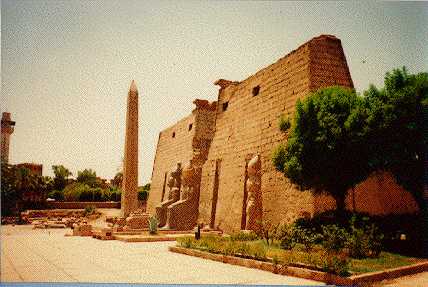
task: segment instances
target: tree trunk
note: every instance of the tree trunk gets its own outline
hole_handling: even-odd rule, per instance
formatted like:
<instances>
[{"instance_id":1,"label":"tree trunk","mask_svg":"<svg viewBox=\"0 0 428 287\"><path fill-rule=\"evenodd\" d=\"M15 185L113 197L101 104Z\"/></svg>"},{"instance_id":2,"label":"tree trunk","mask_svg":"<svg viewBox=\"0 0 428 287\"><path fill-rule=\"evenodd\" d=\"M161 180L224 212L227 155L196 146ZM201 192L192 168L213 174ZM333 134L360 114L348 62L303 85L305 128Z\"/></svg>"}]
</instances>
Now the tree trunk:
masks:
<instances>
[{"instance_id":1,"label":"tree trunk","mask_svg":"<svg viewBox=\"0 0 428 287\"><path fill-rule=\"evenodd\" d=\"M346 191L344 192L337 192L334 196L334 197L336 204L336 211L341 214L345 212L345 205Z\"/></svg>"}]
</instances>

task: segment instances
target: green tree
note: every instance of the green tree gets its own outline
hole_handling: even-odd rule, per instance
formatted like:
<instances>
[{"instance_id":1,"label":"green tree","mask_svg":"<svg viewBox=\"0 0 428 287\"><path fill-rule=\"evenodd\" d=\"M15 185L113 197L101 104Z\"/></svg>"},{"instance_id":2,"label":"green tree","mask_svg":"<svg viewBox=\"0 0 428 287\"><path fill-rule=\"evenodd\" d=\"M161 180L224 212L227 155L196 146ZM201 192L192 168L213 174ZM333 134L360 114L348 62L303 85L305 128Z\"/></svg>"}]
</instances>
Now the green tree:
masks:
<instances>
[{"instance_id":1,"label":"green tree","mask_svg":"<svg viewBox=\"0 0 428 287\"><path fill-rule=\"evenodd\" d=\"M123 179L123 174L122 172L118 172L114 177L112 181L112 184L114 187L121 188Z\"/></svg>"},{"instance_id":2,"label":"green tree","mask_svg":"<svg viewBox=\"0 0 428 287\"><path fill-rule=\"evenodd\" d=\"M15 166L4 163L2 163L1 170L2 174L1 179L1 189L2 211L4 214L8 214L21 211L24 206L25 201L24 194L26 193L34 195L34 194L38 195L41 199L45 199L47 194L53 187L53 180L49 177L45 177L32 173L28 168L22 167L18 168Z\"/></svg>"},{"instance_id":3,"label":"green tree","mask_svg":"<svg viewBox=\"0 0 428 287\"><path fill-rule=\"evenodd\" d=\"M62 190L66 187L68 179L68 177L72 175L72 173L66 168L62 165L54 165L52 167L54 174L54 188L57 190Z\"/></svg>"},{"instance_id":4,"label":"green tree","mask_svg":"<svg viewBox=\"0 0 428 287\"><path fill-rule=\"evenodd\" d=\"M143 186L139 187L138 188L138 199L142 201L146 201L148 197L150 191L150 187L151 185L152 184L148 183Z\"/></svg>"},{"instance_id":5,"label":"green tree","mask_svg":"<svg viewBox=\"0 0 428 287\"><path fill-rule=\"evenodd\" d=\"M16 203L21 197L16 187L17 177L17 168L2 161L1 164L1 204L2 214L7 215L11 214L16 208Z\"/></svg>"},{"instance_id":6,"label":"green tree","mask_svg":"<svg viewBox=\"0 0 428 287\"><path fill-rule=\"evenodd\" d=\"M67 201L79 201L84 198L84 199L92 197L91 190L91 189L87 184L76 182L73 183L68 185L67 185L65 189L64 190L64 200Z\"/></svg>"},{"instance_id":7,"label":"green tree","mask_svg":"<svg viewBox=\"0 0 428 287\"><path fill-rule=\"evenodd\" d=\"M367 166L367 152L360 150L364 140L361 135L364 130L364 100L352 90L339 87L321 89L310 95L302 101L297 102L294 120L286 143L278 146L274 151L273 160L275 167L303 190L310 189L316 193L328 192L336 201L337 210L341 212L344 210L347 191L366 178L371 173Z\"/></svg>"},{"instance_id":8,"label":"green tree","mask_svg":"<svg viewBox=\"0 0 428 287\"><path fill-rule=\"evenodd\" d=\"M412 193L420 208L426 210L426 203L423 197L424 179L424 164L426 148L428 144L426 125L428 102L428 73L421 73L414 75L408 74L404 67L385 74L385 87L381 90L372 85L365 93L367 110L367 145L370 150L370 165L373 170L385 170L391 172L399 184Z\"/></svg>"},{"instance_id":9,"label":"green tree","mask_svg":"<svg viewBox=\"0 0 428 287\"><path fill-rule=\"evenodd\" d=\"M370 153L370 165L372 169L388 171L396 178L396 182L412 194L419 207L423 220L423 229L421 234L425 234L425 239L424 253L428 256L428 198L424 197L424 183L426 179L424 163L428 161L427 153L428 139L427 123L428 119L428 73L409 74L404 67L400 69L396 69L386 74L383 88L379 89L372 85L365 93L367 109L367 131L366 136Z\"/></svg>"},{"instance_id":10,"label":"green tree","mask_svg":"<svg viewBox=\"0 0 428 287\"><path fill-rule=\"evenodd\" d=\"M78 171L77 179L76 177L77 182L86 184L91 187L96 187L97 185L97 179L96 172L91 169L85 169L82 171Z\"/></svg>"}]
</instances>

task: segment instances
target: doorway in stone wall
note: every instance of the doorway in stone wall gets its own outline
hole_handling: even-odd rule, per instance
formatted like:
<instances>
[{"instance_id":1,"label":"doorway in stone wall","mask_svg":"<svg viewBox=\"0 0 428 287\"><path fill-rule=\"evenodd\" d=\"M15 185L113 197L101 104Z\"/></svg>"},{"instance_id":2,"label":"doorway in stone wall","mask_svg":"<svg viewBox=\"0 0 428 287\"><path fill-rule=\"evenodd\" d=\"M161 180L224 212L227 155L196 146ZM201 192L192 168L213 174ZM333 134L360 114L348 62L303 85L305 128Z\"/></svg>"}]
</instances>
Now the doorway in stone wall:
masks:
<instances>
[{"instance_id":1,"label":"doorway in stone wall","mask_svg":"<svg viewBox=\"0 0 428 287\"><path fill-rule=\"evenodd\" d=\"M211 211L210 224L210 228L215 228L215 222L216 210L218 198L219 179L220 173L221 163L221 159L217 159L215 162L215 169L214 180L213 191L212 204Z\"/></svg>"}]
</instances>

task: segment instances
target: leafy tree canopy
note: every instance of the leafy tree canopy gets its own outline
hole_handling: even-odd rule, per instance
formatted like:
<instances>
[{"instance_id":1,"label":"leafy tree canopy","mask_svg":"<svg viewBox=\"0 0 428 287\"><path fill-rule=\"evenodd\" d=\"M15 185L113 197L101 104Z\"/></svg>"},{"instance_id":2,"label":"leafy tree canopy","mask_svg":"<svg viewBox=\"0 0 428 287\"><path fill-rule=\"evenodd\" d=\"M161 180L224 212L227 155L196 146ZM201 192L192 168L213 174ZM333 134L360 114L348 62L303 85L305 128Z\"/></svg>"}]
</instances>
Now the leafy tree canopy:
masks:
<instances>
[{"instance_id":1,"label":"leafy tree canopy","mask_svg":"<svg viewBox=\"0 0 428 287\"><path fill-rule=\"evenodd\" d=\"M52 169L54 173L54 188L57 190L63 190L67 184L67 178L73 174L66 168L62 165L54 165L53 164Z\"/></svg>"},{"instance_id":2,"label":"leafy tree canopy","mask_svg":"<svg viewBox=\"0 0 428 287\"><path fill-rule=\"evenodd\" d=\"M22 207L24 193L28 192L40 194L42 198L53 188L53 180L49 177L44 177L33 173L28 169L24 167L19 167L2 162L1 167L1 200L2 212L5 214L9 214L14 211L19 212Z\"/></svg>"},{"instance_id":3,"label":"leafy tree canopy","mask_svg":"<svg viewBox=\"0 0 428 287\"><path fill-rule=\"evenodd\" d=\"M281 145L274 151L273 160L275 167L284 173L292 182L304 189L312 188L315 192L326 191L336 199L338 209L343 209L347 190L362 181L374 171L389 171L404 188L412 193L423 213L428 214L426 203L423 197L424 179L424 162L426 158L427 134L426 120L428 116L428 73L410 74L403 68L385 74L385 88L379 89L372 85L364 93L364 97L360 97L353 91L337 87L333 87L319 90L297 104L294 121L286 144Z\"/></svg>"},{"instance_id":4,"label":"leafy tree canopy","mask_svg":"<svg viewBox=\"0 0 428 287\"><path fill-rule=\"evenodd\" d=\"M423 198L424 172L424 162L426 149L428 145L426 124L428 105L428 73L409 74L404 67L400 69L396 69L385 75L385 88L379 89L372 85L365 93L367 116L367 131L366 135L367 145L370 150L370 166L375 170L385 170L391 172L399 184L412 193L421 208L426 208Z\"/></svg>"},{"instance_id":5,"label":"leafy tree canopy","mask_svg":"<svg viewBox=\"0 0 428 287\"><path fill-rule=\"evenodd\" d=\"M276 168L284 173L291 181L302 189L312 189L316 192L327 192L335 198L338 209L343 210L347 190L366 178L370 172L367 168L367 153L361 151L361 138L356 136L364 131L363 121L364 109L364 101L352 90L339 87L332 87L321 89L310 95L302 101L297 102L294 121L286 144L280 145L274 152L273 161Z\"/></svg>"},{"instance_id":6,"label":"leafy tree canopy","mask_svg":"<svg viewBox=\"0 0 428 287\"><path fill-rule=\"evenodd\" d=\"M151 185L152 184L148 183L143 186L138 187L138 199L143 201L147 200L150 191L150 187Z\"/></svg>"},{"instance_id":7,"label":"leafy tree canopy","mask_svg":"<svg viewBox=\"0 0 428 287\"><path fill-rule=\"evenodd\" d=\"M118 172L114 177L112 181L112 185L115 187L121 188L123 179L123 174L122 172Z\"/></svg>"},{"instance_id":8,"label":"leafy tree canopy","mask_svg":"<svg viewBox=\"0 0 428 287\"><path fill-rule=\"evenodd\" d=\"M96 187L97 185L97 179L96 172L91 169L85 169L82 171L78 171L77 179L75 180L80 183L84 183L91 187Z\"/></svg>"}]
</instances>

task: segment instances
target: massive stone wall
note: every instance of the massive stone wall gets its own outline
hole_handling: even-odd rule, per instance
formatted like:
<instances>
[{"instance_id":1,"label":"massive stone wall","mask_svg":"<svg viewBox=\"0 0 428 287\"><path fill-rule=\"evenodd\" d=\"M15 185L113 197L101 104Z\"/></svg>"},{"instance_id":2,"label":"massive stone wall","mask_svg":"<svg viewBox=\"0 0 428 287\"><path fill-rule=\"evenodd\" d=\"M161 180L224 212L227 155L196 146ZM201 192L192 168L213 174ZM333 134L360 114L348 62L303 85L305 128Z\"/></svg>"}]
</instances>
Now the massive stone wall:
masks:
<instances>
[{"instance_id":1,"label":"massive stone wall","mask_svg":"<svg viewBox=\"0 0 428 287\"><path fill-rule=\"evenodd\" d=\"M353 86L340 40L332 36L321 36L311 40L275 63L261 70L254 75L239 83L222 80L217 82L220 86L218 105L216 116L216 131L202 175L199 212L201 221L228 231L235 231L242 228L244 209L246 163L254 154L260 154L262 163L262 193L263 217L274 222L287 221L306 214L314 215L314 199L310 192L300 192L286 180L282 174L276 171L271 162L271 154L274 147L286 137L279 131L278 120L281 114L292 116L297 99L302 98L312 91L324 86L339 85L353 88ZM217 181L215 177L216 167L219 174Z\"/></svg>"},{"instance_id":2,"label":"massive stone wall","mask_svg":"<svg viewBox=\"0 0 428 287\"><path fill-rule=\"evenodd\" d=\"M168 188L167 183L171 172L175 170L177 163L181 163L183 167L192 160L199 160L201 157L206 159L210 143L214 133L215 125L215 103L210 104L205 100L195 100L196 107L190 115L184 118L172 126L160 132L157 146L152 175L151 189L147 204L147 211L152 214L155 214L155 207L162 201L167 199L168 195Z\"/></svg>"},{"instance_id":3,"label":"massive stone wall","mask_svg":"<svg viewBox=\"0 0 428 287\"><path fill-rule=\"evenodd\" d=\"M171 173L175 168L178 162L182 163L183 165L191 159L193 154L192 143L195 131L193 128L189 131L189 125L194 124L195 116L192 114L184 118L174 125L160 132L156 152L153 168L151 184L151 190L147 205L147 211L152 214L155 214L154 210L155 206L168 197L168 188L166 184Z\"/></svg>"},{"instance_id":4,"label":"massive stone wall","mask_svg":"<svg viewBox=\"0 0 428 287\"><path fill-rule=\"evenodd\" d=\"M192 114L160 133L152 177L152 188L148 202L148 212L154 214L154 207L161 202L166 173L174 169L177 162L185 164L191 159L198 159L198 164L203 164L199 199L199 222L230 232L246 228L246 201L248 196L247 179L247 164L257 153L261 159L261 185L263 218L275 223L288 222L302 216L310 216L323 211L334 208L334 200L328 196L315 196L309 191L301 192L285 178L282 173L276 171L271 161L272 150L281 142L285 141L287 136L278 129L280 115L293 116L297 100L320 88L335 85L354 88L340 40L333 36L321 35L304 44L284 57L241 82L235 82L222 79L214 83L220 86L217 104L199 100L194 101L197 107ZM416 204L408 192L397 186L390 175L373 176L350 192L346 201L348 209L379 214L412 212L417 210ZM189 131L189 123L193 123L193 130ZM171 137L175 131L175 138Z\"/></svg>"}]
</instances>

